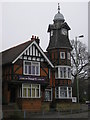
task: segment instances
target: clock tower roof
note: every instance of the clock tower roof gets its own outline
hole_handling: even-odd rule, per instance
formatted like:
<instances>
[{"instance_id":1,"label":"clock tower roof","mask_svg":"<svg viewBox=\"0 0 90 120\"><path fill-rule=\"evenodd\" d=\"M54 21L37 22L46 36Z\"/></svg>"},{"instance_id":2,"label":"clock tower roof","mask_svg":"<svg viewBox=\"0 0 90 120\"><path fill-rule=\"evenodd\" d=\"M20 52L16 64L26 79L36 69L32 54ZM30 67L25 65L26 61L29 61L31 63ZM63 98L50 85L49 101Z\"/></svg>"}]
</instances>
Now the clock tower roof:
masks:
<instances>
[{"instance_id":1,"label":"clock tower roof","mask_svg":"<svg viewBox=\"0 0 90 120\"><path fill-rule=\"evenodd\" d=\"M54 23L53 24L49 24L48 31L46 31L50 33L50 39L49 44L47 48L47 52L48 51L52 49L57 49L64 48L72 50L72 47L69 40L69 33L68 33L70 29L71 31L71 29L68 25L64 20L64 18L62 14L60 12L60 7L58 3L58 12L55 16L54 19Z\"/></svg>"},{"instance_id":2,"label":"clock tower roof","mask_svg":"<svg viewBox=\"0 0 90 120\"><path fill-rule=\"evenodd\" d=\"M64 17L60 12L60 7L58 2L58 13L54 16L54 20L52 21L64 21Z\"/></svg>"}]
</instances>

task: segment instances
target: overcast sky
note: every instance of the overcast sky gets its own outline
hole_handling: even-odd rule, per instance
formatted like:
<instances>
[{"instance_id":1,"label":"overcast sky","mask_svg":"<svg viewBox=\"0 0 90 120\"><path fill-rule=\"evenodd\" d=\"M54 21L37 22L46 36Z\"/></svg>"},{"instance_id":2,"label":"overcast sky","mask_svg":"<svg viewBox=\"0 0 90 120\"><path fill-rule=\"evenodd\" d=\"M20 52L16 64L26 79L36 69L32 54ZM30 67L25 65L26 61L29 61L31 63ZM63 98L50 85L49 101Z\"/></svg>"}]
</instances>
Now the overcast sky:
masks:
<instances>
[{"instance_id":1,"label":"overcast sky","mask_svg":"<svg viewBox=\"0 0 90 120\"><path fill-rule=\"evenodd\" d=\"M39 37L40 39L40 45L45 52L49 42L49 34L47 33L48 25L53 23L53 21L54 17L57 12L57 8L58 2L19 2L6 2L2 4L2 10L0 13L2 13L2 49L0 46L0 51L3 50L4 50L17 45L26 41L31 38L32 35L35 35ZM70 26L71 30L69 33L69 37L70 39L74 39L76 35L77 36L83 34L84 36L84 38L80 38L78 39L87 45L88 45L88 2L61 2L60 0L60 11L64 16L65 20L69 26Z\"/></svg>"}]
</instances>

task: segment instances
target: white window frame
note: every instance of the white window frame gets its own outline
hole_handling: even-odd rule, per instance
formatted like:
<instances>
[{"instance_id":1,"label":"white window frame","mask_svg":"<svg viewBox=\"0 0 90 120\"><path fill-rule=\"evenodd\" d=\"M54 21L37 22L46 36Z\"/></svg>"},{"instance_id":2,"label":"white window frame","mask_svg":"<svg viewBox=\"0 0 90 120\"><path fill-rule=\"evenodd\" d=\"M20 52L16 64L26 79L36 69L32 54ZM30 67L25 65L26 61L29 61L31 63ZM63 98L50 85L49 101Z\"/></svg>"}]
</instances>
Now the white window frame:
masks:
<instances>
[{"instance_id":1,"label":"white window frame","mask_svg":"<svg viewBox=\"0 0 90 120\"><path fill-rule=\"evenodd\" d=\"M33 87L31 87L35 84L29 84L25 83L26 85L30 85L30 87L24 87L24 84L22 84L22 96L21 97L23 98L41 98L41 89L40 84L36 84L34 85L39 85L39 96L37 97L36 94L36 89L38 88L35 88L35 97L32 97L32 91ZM31 88L31 97L28 96L28 88ZM23 96L23 91L24 93L23 89L26 88L26 96L27 97Z\"/></svg>"},{"instance_id":2,"label":"white window frame","mask_svg":"<svg viewBox=\"0 0 90 120\"><path fill-rule=\"evenodd\" d=\"M51 99L49 100L44 100L47 101L52 101L52 88L50 89L45 89L45 93L47 91L51 92L51 97L50 95Z\"/></svg>"},{"instance_id":3,"label":"white window frame","mask_svg":"<svg viewBox=\"0 0 90 120\"><path fill-rule=\"evenodd\" d=\"M71 66L55 66L55 67L58 71L57 70L58 73L55 73L55 80L56 79L71 79ZM66 68L66 77L64 77L64 68ZM70 67L70 78L68 75L68 70ZM62 73L63 75L63 77L61 77L61 71L60 73L61 69L63 69ZM57 77L56 75L57 74Z\"/></svg>"},{"instance_id":4,"label":"white window frame","mask_svg":"<svg viewBox=\"0 0 90 120\"><path fill-rule=\"evenodd\" d=\"M60 59L65 59L65 52L60 52ZM63 58L62 56L63 53Z\"/></svg>"},{"instance_id":5,"label":"white window frame","mask_svg":"<svg viewBox=\"0 0 90 120\"><path fill-rule=\"evenodd\" d=\"M40 76L40 66L40 62L34 61L25 61L27 60L23 61L23 74L25 75L29 75ZM37 75L36 72L36 66L35 69L35 74L32 74L32 66L31 69L31 74L29 74L29 69L28 71L29 67L27 68L28 72L26 74L25 71L25 62L27 62L31 63L31 67L33 63L38 63L38 68L39 66L38 70L39 69L38 73L39 72Z\"/></svg>"},{"instance_id":6,"label":"white window frame","mask_svg":"<svg viewBox=\"0 0 90 120\"><path fill-rule=\"evenodd\" d=\"M60 86L59 87L55 88L55 98L58 99L72 99L72 87ZM64 87L66 88L67 97L61 97L60 93L61 91L61 87L65 88ZM56 89L58 88L58 98L56 95ZM71 91L71 97L69 97L69 91ZM71 90L69 90L70 87Z\"/></svg>"}]
</instances>

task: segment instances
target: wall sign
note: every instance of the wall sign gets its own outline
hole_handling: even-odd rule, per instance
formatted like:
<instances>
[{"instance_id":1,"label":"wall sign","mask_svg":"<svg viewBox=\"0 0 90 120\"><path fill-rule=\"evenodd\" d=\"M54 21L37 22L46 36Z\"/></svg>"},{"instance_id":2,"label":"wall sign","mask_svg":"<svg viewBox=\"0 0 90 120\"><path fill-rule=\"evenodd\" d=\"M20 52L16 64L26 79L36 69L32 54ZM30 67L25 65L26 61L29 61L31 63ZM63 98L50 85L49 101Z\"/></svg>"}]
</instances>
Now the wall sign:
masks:
<instances>
[{"instance_id":1,"label":"wall sign","mask_svg":"<svg viewBox=\"0 0 90 120\"><path fill-rule=\"evenodd\" d=\"M37 81L45 81L45 77L41 77L31 76L19 76L19 80L24 80Z\"/></svg>"}]
</instances>

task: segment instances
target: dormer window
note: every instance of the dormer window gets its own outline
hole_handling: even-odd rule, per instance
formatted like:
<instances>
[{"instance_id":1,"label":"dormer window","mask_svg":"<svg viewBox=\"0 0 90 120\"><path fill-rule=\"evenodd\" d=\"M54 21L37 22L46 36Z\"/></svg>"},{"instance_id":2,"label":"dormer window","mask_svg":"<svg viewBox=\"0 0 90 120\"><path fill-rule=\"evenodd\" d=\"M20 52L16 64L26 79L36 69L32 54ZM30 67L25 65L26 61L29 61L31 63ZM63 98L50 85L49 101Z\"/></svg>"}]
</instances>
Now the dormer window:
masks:
<instances>
[{"instance_id":1,"label":"dormer window","mask_svg":"<svg viewBox=\"0 0 90 120\"><path fill-rule=\"evenodd\" d=\"M53 36L53 30L51 30L51 36Z\"/></svg>"},{"instance_id":2,"label":"dormer window","mask_svg":"<svg viewBox=\"0 0 90 120\"><path fill-rule=\"evenodd\" d=\"M65 52L60 52L60 59L65 59Z\"/></svg>"}]
</instances>

